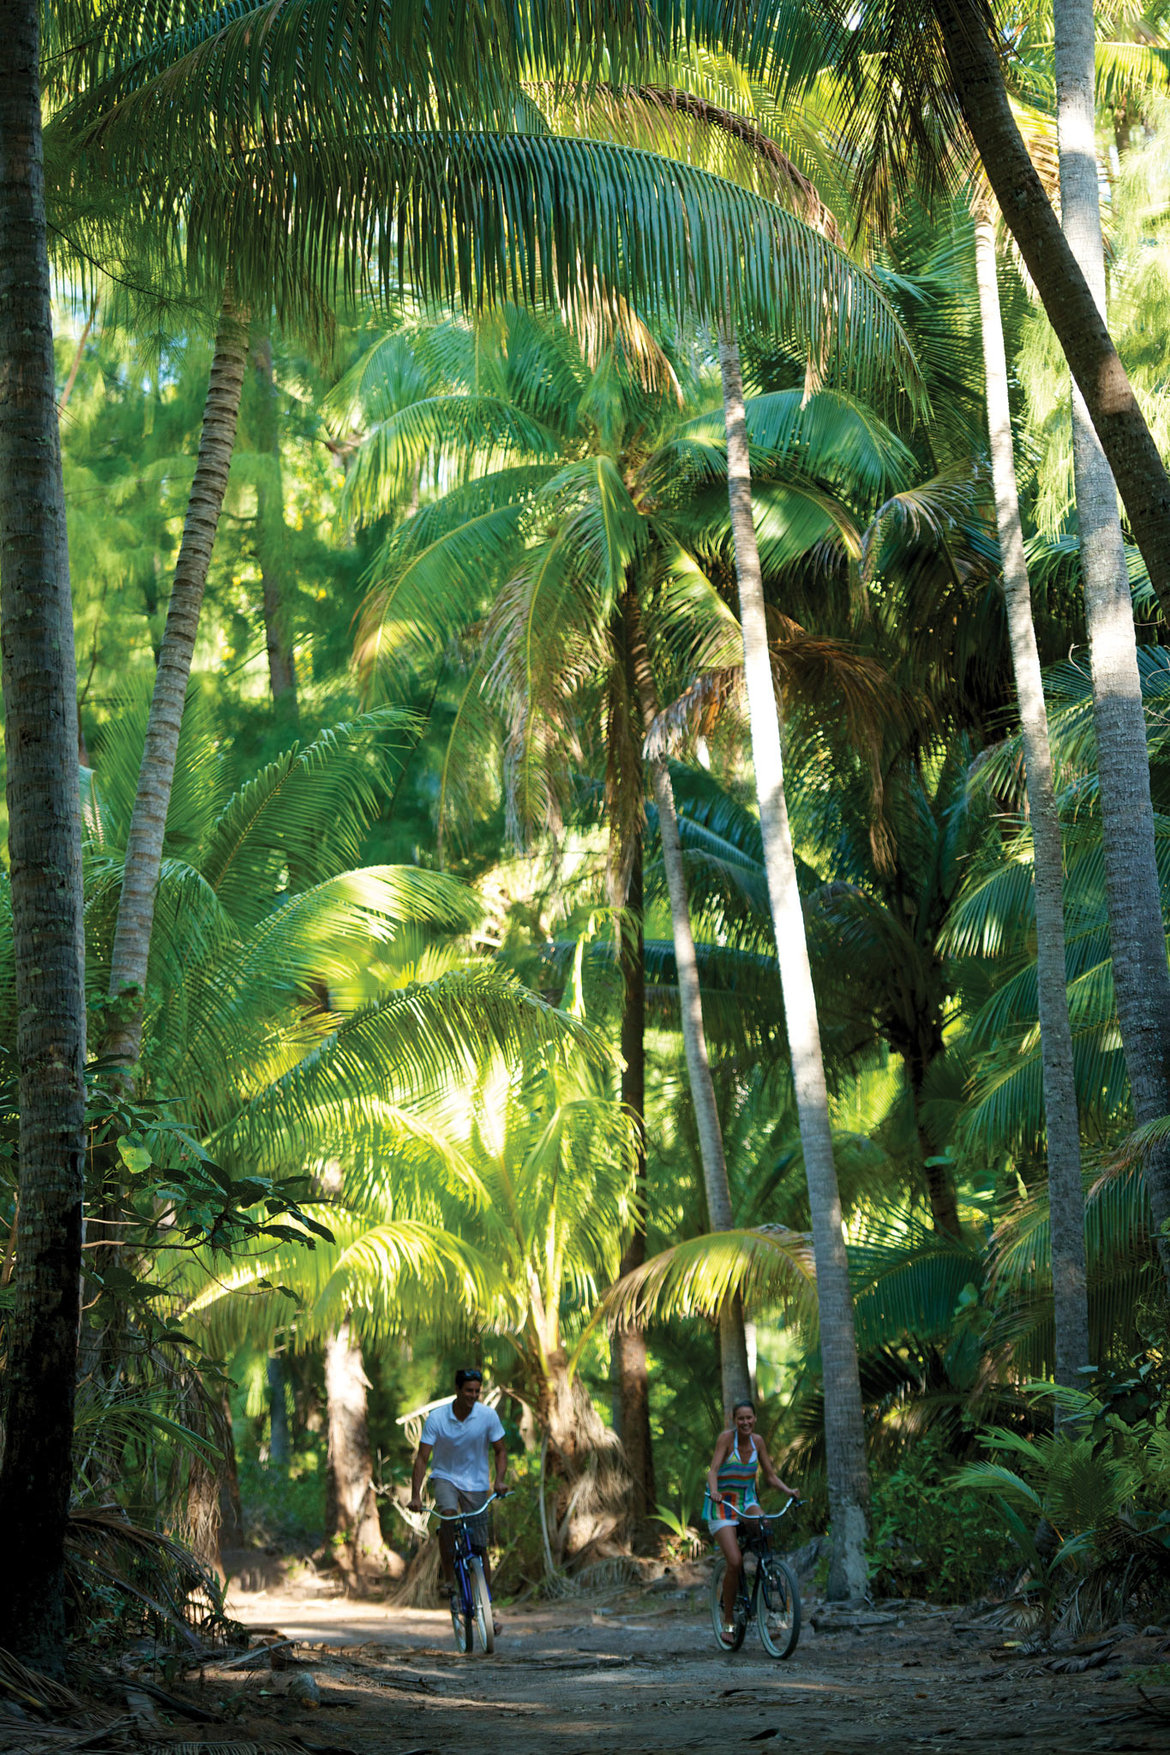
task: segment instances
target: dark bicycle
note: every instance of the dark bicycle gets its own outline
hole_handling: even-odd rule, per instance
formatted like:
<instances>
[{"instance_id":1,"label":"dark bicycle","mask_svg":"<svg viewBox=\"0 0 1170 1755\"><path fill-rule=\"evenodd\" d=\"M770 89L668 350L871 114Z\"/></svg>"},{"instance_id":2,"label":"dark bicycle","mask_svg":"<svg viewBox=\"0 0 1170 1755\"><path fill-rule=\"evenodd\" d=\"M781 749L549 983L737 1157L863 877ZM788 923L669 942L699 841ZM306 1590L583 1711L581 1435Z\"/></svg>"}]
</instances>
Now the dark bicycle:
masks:
<instances>
[{"instance_id":1,"label":"dark bicycle","mask_svg":"<svg viewBox=\"0 0 1170 1755\"><path fill-rule=\"evenodd\" d=\"M796 1578L784 1560L772 1550L767 1524L778 1522L799 1501L791 1500L782 1512L739 1521L736 1531L743 1557L731 1633L724 1634L723 1584L727 1567L726 1558L720 1555L715 1567L710 1589L711 1619L717 1645L725 1652L738 1650L743 1644L751 1619L755 1620L764 1649L772 1658L785 1659L796 1649L801 1627L801 1602Z\"/></svg>"},{"instance_id":2,"label":"dark bicycle","mask_svg":"<svg viewBox=\"0 0 1170 1755\"><path fill-rule=\"evenodd\" d=\"M493 1653L495 1635L491 1596L481 1557L473 1552L468 1526L482 1515L499 1495L493 1492L481 1507L469 1512L442 1513L431 1507L431 1513L439 1522L455 1523L453 1560L455 1584L451 1599L451 1615L457 1649L462 1653L471 1653L476 1637L484 1653Z\"/></svg>"}]
</instances>

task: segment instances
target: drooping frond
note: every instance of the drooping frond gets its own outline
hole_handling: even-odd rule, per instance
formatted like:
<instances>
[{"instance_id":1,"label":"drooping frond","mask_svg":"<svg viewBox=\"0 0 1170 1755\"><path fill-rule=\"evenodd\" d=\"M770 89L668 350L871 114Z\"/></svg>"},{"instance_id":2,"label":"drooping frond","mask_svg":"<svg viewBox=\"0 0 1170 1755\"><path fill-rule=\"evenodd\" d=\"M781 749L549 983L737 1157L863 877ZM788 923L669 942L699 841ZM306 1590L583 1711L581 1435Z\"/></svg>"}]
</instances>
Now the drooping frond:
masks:
<instances>
[{"instance_id":1,"label":"drooping frond","mask_svg":"<svg viewBox=\"0 0 1170 1755\"><path fill-rule=\"evenodd\" d=\"M654 1317L698 1314L713 1317L730 1294L740 1293L748 1303L783 1304L806 1324L815 1321L815 1283L810 1239L777 1226L753 1229L711 1233L683 1241L662 1252L617 1282L606 1294L600 1307L613 1325L642 1324Z\"/></svg>"},{"instance_id":2,"label":"drooping frond","mask_svg":"<svg viewBox=\"0 0 1170 1755\"><path fill-rule=\"evenodd\" d=\"M272 141L229 159L218 158L154 182L135 133L124 139L105 125L74 149L78 177L98 176L134 190L164 248L186 252L192 271L221 282L229 264L241 298L275 302L279 312L304 308L307 289L327 304L368 293L381 297L411 286L427 299L472 309L503 301L570 306L586 288L679 322L731 313L743 329L792 337L828 356L843 387L901 389L920 400L917 370L903 325L878 287L841 249L774 203L696 169L618 145L542 135L414 132L318 134L310 142Z\"/></svg>"}]
</instances>

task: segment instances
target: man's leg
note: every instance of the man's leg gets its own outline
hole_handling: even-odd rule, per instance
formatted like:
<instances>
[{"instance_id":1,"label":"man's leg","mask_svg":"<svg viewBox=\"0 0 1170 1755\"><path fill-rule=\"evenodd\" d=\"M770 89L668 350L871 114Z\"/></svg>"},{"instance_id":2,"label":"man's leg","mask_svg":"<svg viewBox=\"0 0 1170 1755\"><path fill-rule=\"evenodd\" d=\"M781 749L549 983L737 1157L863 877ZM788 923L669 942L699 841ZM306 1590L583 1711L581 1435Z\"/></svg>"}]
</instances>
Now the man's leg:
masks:
<instances>
[{"instance_id":1,"label":"man's leg","mask_svg":"<svg viewBox=\"0 0 1170 1755\"><path fill-rule=\"evenodd\" d=\"M442 1520L439 1524L439 1551L445 1589L449 1592L454 1591L455 1581L454 1565L455 1525L450 1522ZM446 1481L432 1477L432 1491L437 1510L446 1518L460 1509L460 1496L457 1489Z\"/></svg>"}]
</instances>

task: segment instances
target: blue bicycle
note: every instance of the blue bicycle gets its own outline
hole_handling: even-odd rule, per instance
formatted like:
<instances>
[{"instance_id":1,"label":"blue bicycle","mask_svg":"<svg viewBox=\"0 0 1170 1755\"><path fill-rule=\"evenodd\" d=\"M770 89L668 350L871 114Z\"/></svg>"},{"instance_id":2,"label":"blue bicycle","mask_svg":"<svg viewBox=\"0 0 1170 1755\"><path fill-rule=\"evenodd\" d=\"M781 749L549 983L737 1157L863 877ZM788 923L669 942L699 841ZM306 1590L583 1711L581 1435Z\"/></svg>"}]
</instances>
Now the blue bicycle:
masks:
<instances>
[{"instance_id":1,"label":"blue bicycle","mask_svg":"<svg viewBox=\"0 0 1170 1755\"><path fill-rule=\"evenodd\" d=\"M430 1512L438 1521L455 1524L453 1560L455 1584L451 1599L451 1615L457 1651L471 1654L476 1637L484 1653L493 1653L495 1633L491 1595L481 1557L472 1550L469 1526L482 1515L499 1495L493 1492L481 1507L469 1512L443 1513L432 1507Z\"/></svg>"}]
</instances>

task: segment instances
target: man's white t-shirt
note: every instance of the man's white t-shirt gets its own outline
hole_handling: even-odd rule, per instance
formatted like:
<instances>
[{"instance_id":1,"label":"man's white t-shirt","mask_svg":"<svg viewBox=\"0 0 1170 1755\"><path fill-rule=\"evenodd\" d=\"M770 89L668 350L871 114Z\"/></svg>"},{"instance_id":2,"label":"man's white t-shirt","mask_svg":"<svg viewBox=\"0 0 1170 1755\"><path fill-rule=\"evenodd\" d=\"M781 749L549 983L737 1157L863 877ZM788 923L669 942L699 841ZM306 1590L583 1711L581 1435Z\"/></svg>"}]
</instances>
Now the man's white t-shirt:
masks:
<instances>
[{"instance_id":1,"label":"man's white t-shirt","mask_svg":"<svg viewBox=\"0 0 1170 1755\"><path fill-rule=\"evenodd\" d=\"M461 1491L468 1492L488 1491L490 1487L489 1449L492 1444L504 1438L504 1429L496 1411L480 1403L474 1403L465 1421L458 1420L453 1413L453 1404L448 1402L432 1410L425 1420L420 1441L432 1446L431 1472L433 1478L445 1479Z\"/></svg>"}]
</instances>

